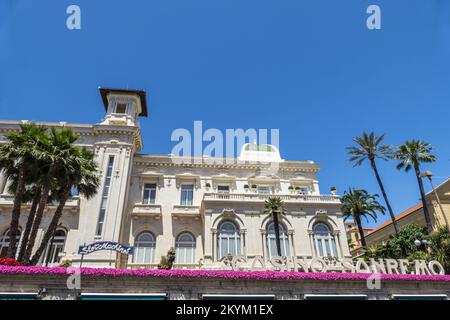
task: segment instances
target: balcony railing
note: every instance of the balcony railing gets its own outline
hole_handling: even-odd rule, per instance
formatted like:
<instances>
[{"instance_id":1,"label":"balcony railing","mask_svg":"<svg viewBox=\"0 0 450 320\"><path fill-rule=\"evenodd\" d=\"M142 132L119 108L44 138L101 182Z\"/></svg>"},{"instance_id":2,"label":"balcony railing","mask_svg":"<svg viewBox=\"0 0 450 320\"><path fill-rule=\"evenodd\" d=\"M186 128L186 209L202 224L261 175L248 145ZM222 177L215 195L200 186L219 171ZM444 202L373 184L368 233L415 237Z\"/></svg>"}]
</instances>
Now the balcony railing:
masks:
<instances>
[{"instance_id":1,"label":"balcony railing","mask_svg":"<svg viewBox=\"0 0 450 320\"><path fill-rule=\"evenodd\" d=\"M66 201L64 208L65 210L69 210L73 212L77 212L79 209L80 203L80 199L78 196L74 196ZM4 194L0 195L0 206L11 207L13 206L14 199L14 195L7 194ZM56 209L58 205L58 201L52 201L47 204L47 209L52 210ZM27 203L22 205L24 206L22 207L27 207L31 205L31 203Z\"/></svg>"},{"instance_id":2,"label":"balcony railing","mask_svg":"<svg viewBox=\"0 0 450 320\"><path fill-rule=\"evenodd\" d=\"M148 204L136 203L133 208L131 214L132 216L137 217L141 216L142 217L154 217L156 218L161 217L162 213L161 205L155 204Z\"/></svg>"},{"instance_id":3,"label":"balcony railing","mask_svg":"<svg viewBox=\"0 0 450 320\"><path fill-rule=\"evenodd\" d=\"M290 194L264 194L246 193L242 194L228 193L205 193L203 200L206 201L219 201L248 202L261 202L266 200L270 197L278 197L285 202L313 203L340 203L339 197L335 195L312 195Z\"/></svg>"},{"instance_id":4,"label":"balcony railing","mask_svg":"<svg viewBox=\"0 0 450 320\"><path fill-rule=\"evenodd\" d=\"M187 217L199 218L200 216L200 208L199 206L181 205L174 205L173 208L172 215L174 218Z\"/></svg>"}]
</instances>

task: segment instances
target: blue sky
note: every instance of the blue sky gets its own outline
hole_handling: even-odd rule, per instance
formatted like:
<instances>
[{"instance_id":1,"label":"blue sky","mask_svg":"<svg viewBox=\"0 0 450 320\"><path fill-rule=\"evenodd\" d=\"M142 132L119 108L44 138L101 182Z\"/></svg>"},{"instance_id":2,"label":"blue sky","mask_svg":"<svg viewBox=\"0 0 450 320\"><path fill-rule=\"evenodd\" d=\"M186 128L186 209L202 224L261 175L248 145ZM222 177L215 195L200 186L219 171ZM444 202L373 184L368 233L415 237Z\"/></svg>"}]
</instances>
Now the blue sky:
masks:
<instances>
[{"instance_id":1,"label":"blue sky","mask_svg":"<svg viewBox=\"0 0 450 320\"><path fill-rule=\"evenodd\" d=\"M204 128L279 128L282 158L293 160L313 160L321 165L320 182L323 193L335 185L341 193L350 186L378 192L375 179L368 165L354 169L346 160L345 147L352 144L352 137L366 131L385 133L387 143L398 145L411 138L419 138L434 144L439 162L425 167L433 171L437 184L450 175L449 115L450 91L450 1L444 0L302 0L171 0L165 1L143 0L116 1L110 0L0 0L0 118L93 123L101 119L104 113L97 87L125 87L147 90L150 117L141 121L146 153L169 154L174 144L169 138L175 128L193 129L193 120L202 120ZM395 171L395 162L379 163L382 177L396 213L418 202L419 194L414 175ZM366 29L366 8L371 4L380 5L382 12L382 29L375 31ZM71 3L81 6L82 30L69 31L66 27L66 9ZM384 221L388 216L381 216L378 222Z\"/></svg>"}]
</instances>

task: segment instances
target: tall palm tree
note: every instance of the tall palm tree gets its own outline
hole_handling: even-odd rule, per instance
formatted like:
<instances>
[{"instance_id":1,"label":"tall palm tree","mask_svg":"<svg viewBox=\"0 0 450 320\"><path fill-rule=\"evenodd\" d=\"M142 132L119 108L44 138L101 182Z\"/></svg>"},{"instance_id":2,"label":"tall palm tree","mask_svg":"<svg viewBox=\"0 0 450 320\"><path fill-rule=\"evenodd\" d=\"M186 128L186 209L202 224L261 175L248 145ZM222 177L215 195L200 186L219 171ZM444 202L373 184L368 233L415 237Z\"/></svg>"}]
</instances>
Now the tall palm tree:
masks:
<instances>
[{"instance_id":1,"label":"tall palm tree","mask_svg":"<svg viewBox=\"0 0 450 320\"><path fill-rule=\"evenodd\" d=\"M342 209L344 220L351 218L356 222L360 236L361 240L361 245L366 248L366 242L361 220L363 216L368 222L370 216L375 222L377 219L377 211L384 214L385 210L383 206L376 200L379 195L374 195L368 194L367 190L353 189L350 188L348 192L346 191L341 199L343 204Z\"/></svg>"},{"instance_id":2,"label":"tall palm tree","mask_svg":"<svg viewBox=\"0 0 450 320\"><path fill-rule=\"evenodd\" d=\"M430 234L431 239L432 255L433 259L439 261L445 269L446 273L450 273L450 232L446 226L442 226Z\"/></svg>"},{"instance_id":3,"label":"tall palm tree","mask_svg":"<svg viewBox=\"0 0 450 320\"><path fill-rule=\"evenodd\" d=\"M281 251L280 228L280 215L286 214L286 210L285 210L283 201L278 197L270 197L265 201L264 208L265 206L264 213L270 215L273 221L274 225L275 236L277 252L278 256L282 256Z\"/></svg>"},{"instance_id":4,"label":"tall palm tree","mask_svg":"<svg viewBox=\"0 0 450 320\"><path fill-rule=\"evenodd\" d=\"M42 163L40 168L41 172L39 179L36 183L40 188L41 192L38 207L35 215L33 224L23 258L25 265L29 262L35 242L38 230L40 226L44 212L49 200L57 200L58 196L57 193L59 189L58 182L58 171L64 170L66 166L70 165L69 160L77 147L73 145L78 138L78 135L70 129L64 127L59 130L51 128L48 141L44 146L45 151L41 159Z\"/></svg>"},{"instance_id":5,"label":"tall palm tree","mask_svg":"<svg viewBox=\"0 0 450 320\"><path fill-rule=\"evenodd\" d=\"M99 179L96 173L97 171L97 166L94 160L94 155L93 153L80 148L73 148L66 162L66 165L58 170L59 177L58 179L60 187L57 193L58 195L58 205L50 223L44 235L40 245L34 255L29 264L34 265L38 262L46 248L58 225L64 209L66 201L72 196L71 191L74 186L77 189L80 195L88 199L95 195L99 186Z\"/></svg>"},{"instance_id":6,"label":"tall palm tree","mask_svg":"<svg viewBox=\"0 0 450 320\"><path fill-rule=\"evenodd\" d=\"M22 263L30 234L33 225L36 212L38 205L40 200L41 188L33 186L30 191L31 204L26 224L25 228L22 235L22 239L21 243L17 257L17 260Z\"/></svg>"},{"instance_id":7,"label":"tall palm tree","mask_svg":"<svg viewBox=\"0 0 450 320\"><path fill-rule=\"evenodd\" d=\"M42 143L45 139L45 128L34 124L20 124L20 131L9 133L6 137L7 143L0 146L0 168L5 172L7 177L13 179L15 188L12 213L10 227L10 241L7 253L7 257L14 258L16 254L17 244L17 237L19 224L19 220L21 212L21 206L26 188L27 179L36 167L36 160L42 156L41 147Z\"/></svg>"},{"instance_id":8,"label":"tall palm tree","mask_svg":"<svg viewBox=\"0 0 450 320\"><path fill-rule=\"evenodd\" d=\"M400 161L396 168L399 170L403 169L407 172L409 172L411 168L414 168L415 173L419 186L425 219L427 230L429 234L432 230L432 226L430 216L426 202L424 189L422 180L420 176L421 173L420 168L420 163L430 163L436 161L436 157L429 153L434 149L431 145L423 141L417 140L407 140L403 145L399 146L394 154L394 158Z\"/></svg>"},{"instance_id":9,"label":"tall palm tree","mask_svg":"<svg viewBox=\"0 0 450 320\"><path fill-rule=\"evenodd\" d=\"M365 131L362 136L353 138L358 147L350 147L346 148L348 152L351 156L348 161L354 162L354 166L361 166L366 159L369 161L379 186L391 218L395 233L398 234L399 230L396 219L386 193L376 165L376 159L381 159L386 161L392 157L393 153L392 146L388 145L380 145L384 139L384 134L376 137L373 131L368 135Z\"/></svg>"}]
</instances>

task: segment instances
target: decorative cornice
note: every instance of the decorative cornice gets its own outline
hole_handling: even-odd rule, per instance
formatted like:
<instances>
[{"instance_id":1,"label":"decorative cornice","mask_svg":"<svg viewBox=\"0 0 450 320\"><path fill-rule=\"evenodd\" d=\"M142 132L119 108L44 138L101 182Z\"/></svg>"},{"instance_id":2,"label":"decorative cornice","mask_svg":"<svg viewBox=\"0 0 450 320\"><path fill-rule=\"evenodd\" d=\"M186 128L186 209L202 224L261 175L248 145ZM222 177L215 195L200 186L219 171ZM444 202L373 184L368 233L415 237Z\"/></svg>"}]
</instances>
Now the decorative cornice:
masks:
<instances>
[{"instance_id":1,"label":"decorative cornice","mask_svg":"<svg viewBox=\"0 0 450 320\"><path fill-rule=\"evenodd\" d=\"M268 166L262 165L256 165L234 164L217 164L195 163L185 163L163 162L154 162L138 161L134 161L134 165L141 166L146 166L155 167L153 166L162 167L168 167L191 168L200 168L223 169L236 169L251 170L255 170ZM317 173L320 169L312 168L286 167L279 166L278 170L282 172L308 172Z\"/></svg>"}]
</instances>

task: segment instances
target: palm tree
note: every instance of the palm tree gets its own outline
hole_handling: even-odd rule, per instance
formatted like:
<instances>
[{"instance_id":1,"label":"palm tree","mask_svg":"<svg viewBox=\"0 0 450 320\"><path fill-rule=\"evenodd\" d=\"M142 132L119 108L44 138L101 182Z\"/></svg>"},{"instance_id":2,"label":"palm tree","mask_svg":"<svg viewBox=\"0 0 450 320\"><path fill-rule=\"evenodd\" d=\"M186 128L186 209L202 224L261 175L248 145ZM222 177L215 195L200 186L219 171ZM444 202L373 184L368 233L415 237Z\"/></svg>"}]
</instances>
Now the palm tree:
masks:
<instances>
[{"instance_id":1,"label":"palm tree","mask_svg":"<svg viewBox=\"0 0 450 320\"><path fill-rule=\"evenodd\" d=\"M264 208L265 206L264 213L270 215L273 221L274 225L275 236L277 251L278 256L282 256L281 251L280 228L279 222L280 218L280 215L284 215L286 212L283 201L278 197L270 197L265 201Z\"/></svg>"},{"instance_id":2,"label":"palm tree","mask_svg":"<svg viewBox=\"0 0 450 320\"><path fill-rule=\"evenodd\" d=\"M419 186L425 219L427 230L429 234L432 230L432 227L430 215L426 203L425 194L422 180L420 176L420 163L430 163L436 161L436 157L429 153L434 149L431 145L423 141L417 140L408 140L402 145L398 147L394 155L394 158L400 161L396 168L399 170L404 169L406 173L412 168L414 168L415 173Z\"/></svg>"},{"instance_id":3,"label":"palm tree","mask_svg":"<svg viewBox=\"0 0 450 320\"><path fill-rule=\"evenodd\" d=\"M384 134L378 137L372 132L368 134L364 132L362 136L353 138L358 147L350 147L346 148L348 152L351 156L348 161L354 162L354 166L360 166L366 159L369 161L379 186L385 202L393 224L395 234L398 234L399 230L394 214L386 193L377 168L375 159L381 159L386 161L391 158L393 154L391 145L381 145L381 143L384 139Z\"/></svg>"},{"instance_id":4,"label":"palm tree","mask_svg":"<svg viewBox=\"0 0 450 320\"><path fill-rule=\"evenodd\" d=\"M30 262L31 265L35 265L41 257L56 229L63 212L66 201L72 196L71 191L74 187L77 189L80 195L88 199L95 195L99 186L99 179L96 173L97 171L97 166L94 160L94 154L81 148L74 148L70 151L73 153L66 158L66 165L58 170L59 175L59 179L58 179L60 187L57 193L58 195L58 205L50 223L43 237L43 239L39 247Z\"/></svg>"},{"instance_id":5,"label":"palm tree","mask_svg":"<svg viewBox=\"0 0 450 320\"><path fill-rule=\"evenodd\" d=\"M442 226L435 231L431 233L430 238L431 238L432 254L433 259L439 261L445 269L446 273L450 273L450 233L446 226Z\"/></svg>"},{"instance_id":6,"label":"palm tree","mask_svg":"<svg viewBox=\"0 0 450 320\"><path fill-rule=\"evenodd\" d=\"M382 256L383 246L384 245L378 244L377 245L369 246L364 247L364 253L366 257L371 258L378 258Z\"/></svg>"},{"instance_id":7,"label":"palm tree","mask_svg":"<svg viewBox=\"0 0 450 320\"><path fill-rule=\"evenodd\" d=\"M41 188L34 186L30 191L31 204L30 209L25 228L22 235L22 239L18 255L17 260L22 263L25 253L26 248L33 224L37 208L40 200Z\"/></svg>"},{"instance_id":8,"label":"palm tree","mask_svg":"<svg viewBox=\"0 0 450 320\"><path fill-rule=\"evenodd\" d=\"M78 148L73 144L79 137L70 129L64 127L59 130L51 128L49 138L44 146L44 151L41 158L42 162L40 167L41 173L36 183L40 188L41 192L38 207L35 215L33 224L23 258L24 264L28 263L32 253L39 227L41 223L45 208L50 200L57 200L59 195L57 194L59 189L58 182L58 170L63 171L65 167L70 165L71 154L75 153L74 149Z\"/></svg>"},{"instance_id":9,"label":"palm tree","mask_svg":"<svg viewBox=\"0 0 450 320\"><path fill-rule=\"evenodd\" d=\"M22 204L28 177L33 172L36 167L36 162L42 155L40 146L45 139L45 128L32 123L30 124L20 124L20 131L9 133L6 137L7 143L0 146L0 168L5 172L7 177L13 179L15 188L14 193L13 209L12 212L10 227L10 241L7 253L7 257L14 258L16 254L17 244L17 237Z\"/></svg>"},{"instance_id":10,"label":"palm tree","mask_svg":"<svg viewBox=\"0 0 450 320\"><path fill-rule=\"evenodd\" d=\"M346 191L341 199L343 204L342 209L344 220L346 220L351 217L356 222L360 236L361 240L361 246L366 247L365 237L362 225L361 218L364 217L368 222L368 217L371 217L375 222L377 219L377 211L384 214L385 210L383 206L376 200L379 195L374 195L368 194L367 190L352 189L350 188L348 192Z\"/></svg>"}]
</instances>

